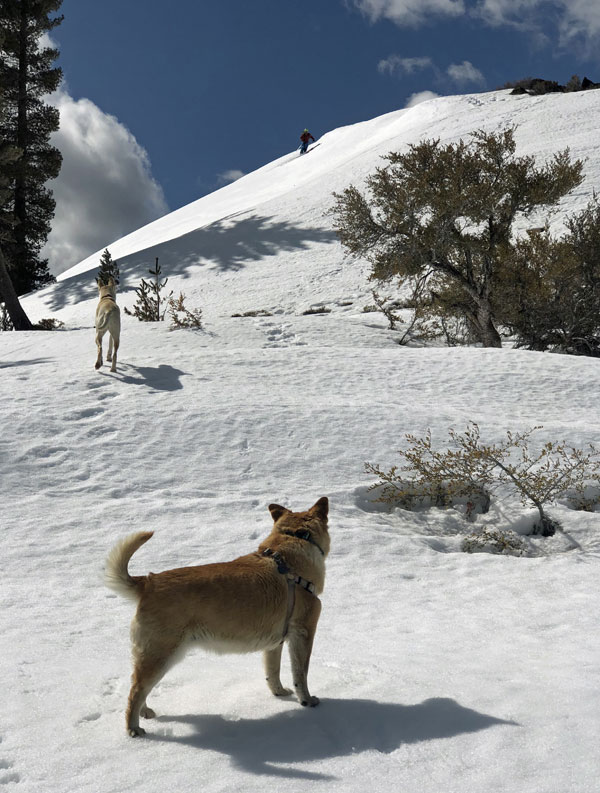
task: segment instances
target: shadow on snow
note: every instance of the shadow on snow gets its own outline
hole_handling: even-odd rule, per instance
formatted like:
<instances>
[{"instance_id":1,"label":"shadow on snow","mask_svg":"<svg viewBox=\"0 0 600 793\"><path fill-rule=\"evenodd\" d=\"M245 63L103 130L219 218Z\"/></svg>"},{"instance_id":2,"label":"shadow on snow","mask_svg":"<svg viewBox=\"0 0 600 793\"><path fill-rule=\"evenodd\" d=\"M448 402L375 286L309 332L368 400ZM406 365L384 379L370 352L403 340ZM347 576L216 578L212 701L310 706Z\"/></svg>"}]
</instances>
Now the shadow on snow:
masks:
<instances>
[{"instance_id":1,"label":"shadow on snow","mask_svg":"<svg viewBox=\"0 0 600 793\"><path fill-rule=\"evenodd\" d=\"M180 378L189 374L166 364L161 364L156 367L148 367L134 366L130 364L119 364L117 373L112 373L108 370L104 370L103 374L132 385L142 385L156 390L169 391L181 390L184 385L180 382ZM129 374L126 370L134 370L138 376Z\"/></svg>"},{"instance_id":2,"label":"shadow on snow","mask_svg":"<svg viewBox=\"0 0 600 793\"><path fill-rule=\"evenodd\" d=\"M0 364L0 369L7 368L11 368L15 367L37 365L51 362L53 360L49 358L39 358L35 359L23 360L8 361Z\"/></svg>"},{"instance_id":3,"label":"shadow on snow","mask_svg":"<svg viewBox=\"0 0 600 793\"><path fill-rule=\"evenodd\" d=\"M179 736L148 734L148 738L159 741L170 741L230 755L236 765L251 773L303 779L333 779L330 775L300 770L296 764L352 755L373 750L384 754L391 753L402 745L453 737L461 734L477 732L498 725L515 725L515 722L507 721L466 708L449 698L433 698L416 705L409 706L366 700L323 700L318 710L298 708L265 718L230 721L218 715L161 716L156 720L165 724L173 721L189 724L194 731L189 735ZM290 763L297 767L285 767Z\"/></svg>"},{"instance_id":4,"label":"shadow on snow","mask_svg":"<svg viewBox=\"0 0 600 793\"><path fill-rule=\"evenodd\" d=\"M168 241L118 259L121 292L137 287L141 277L148 277L148 271L158 256L163 277L179 276L188 277L190 269L209 265L223 271L238 271L251 262L274 256L283 251L307 250L311 243L333 243L337 238L333 231L323 228L305 228L297 227L286 221L273 221L272 217L250 216L235 219L231 216ZM51 309L58 310L67 305L95 298L97 294L95 279L97 270L93 268L84 273L67 278L50 288L48 295Z\"/></svg>"}]
</instances>

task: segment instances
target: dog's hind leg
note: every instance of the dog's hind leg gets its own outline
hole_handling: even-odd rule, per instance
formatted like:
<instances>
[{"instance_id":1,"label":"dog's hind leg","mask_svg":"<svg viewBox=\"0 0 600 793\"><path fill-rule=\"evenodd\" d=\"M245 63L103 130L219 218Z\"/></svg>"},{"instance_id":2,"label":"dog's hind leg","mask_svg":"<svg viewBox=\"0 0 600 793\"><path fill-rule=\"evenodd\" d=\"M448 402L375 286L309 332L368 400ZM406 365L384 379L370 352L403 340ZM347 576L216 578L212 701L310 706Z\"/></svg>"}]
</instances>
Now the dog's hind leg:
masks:
<instances>
[{"instance_id":1,"label":"dog's hind leg","mask_svg":"<svg viewBox=\"0 0 600 793\"><path fill-rule=\"evenodd\" d=\"M117 335L114 339L114 351L112 351L112 359L111 372L117 372L117 353L119 346L119 338ZM111 340L111 346L113 343L113 339L112 334L110 338Z\"/></svg>"},{"instance_id":2,"label":"dog's hind leg","mask_svg":"<svg viewBox=\"0 0 600 793\"><path fill-rule=\"evenodd\" d=\"M139 717L154 718L154 711L146 705L146 698L154 687L161 679L171 666L184 655L184 647L180 642L164 641L149 637L136 615L132 624L132 652L134 664L131 689L129 695L126 716L127 731L130 736L143 735L145 731L139 725Z\"/></svg>"},{"instance_id":3,"label":"dog's hind leg","mask_svg":"<svg viewBox=\"0 0 600 793\"><path fill-rule=\"evenodd\" d=\"M151 719L155 714L146 704L146 698L154 687L164 675L171 664L173 650L159 654L145 651L135 659L134 670L132 676L132 685L129 695L126 716L126 726L128 734L133 737L144 734L145 730L139 726L140 715Z\"/></svg>"},{"instance_id":4,"label":"dog's hind leg","mask_svg":"<svg viewBox=\"0 0 600 793\"><path fill-rule=\"evenodd\" d=\"M97 355L97 359L95 365L95 369L99 369L102 365L103 361L102 356L102 339L104 334L101 330L97 330L96 335L96 342L98 354Z\"/></svg>"},{"instance_id":5,"label":"dog's hind leg","mask_svg":"<svg viewBox=\"0 0 600 793\"><path fill-rule=\"evenodd\" d=\"M263 661L267 684L271 692L276 696L287 696L293 693L291 690L283 687L280 678L280 667L283 644L274 649L263 652Z\"/></svg>"},{"instance_id":6,"label":"dog's hind leg","mask_svg":"<svg viewBox=\"0 0 600 793\"><path fill-rule=\"evenodd\" d=\"M321 608L321 604L317 597L311 596L313 600L311 606L305 614L301 624L294 625L294 620L290 625L288 643L295 693L301 705L313 707L319 704L319 698L310 695L307 684L308 667L318 620Z\"/></svg>"}]
</instances>

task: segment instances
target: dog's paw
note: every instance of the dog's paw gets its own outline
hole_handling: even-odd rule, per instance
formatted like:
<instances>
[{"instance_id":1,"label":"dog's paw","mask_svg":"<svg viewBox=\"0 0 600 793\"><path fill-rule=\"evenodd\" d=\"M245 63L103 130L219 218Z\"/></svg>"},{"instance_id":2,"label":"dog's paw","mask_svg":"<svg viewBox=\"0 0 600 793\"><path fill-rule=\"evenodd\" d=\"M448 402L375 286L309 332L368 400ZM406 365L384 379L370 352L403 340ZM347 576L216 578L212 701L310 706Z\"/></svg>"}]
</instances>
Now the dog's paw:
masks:
<instances>
[{"instance_id":1,"label":"dog's paw","mask_svg":"<svg viewBox=\"0 0 600 793\"><path fill-rule=\"evenodd\" d=\"M282 686L279 687L279 688L273 691L273 694L278 697L284 697L289 696L293 693L291 689L286 688Z\"/></svg>"},{"instance_id":2,"label":"dog's paw","mask_svg":"<svg viewBox=\"0 0 600 793\"><path fill-rule=\"evenodd\" d=\"M311 696L306 699L301 700L301 705L305 707L307 706L310 707L316 707L320 702L319 698L314 696Z\"/></svg>"},{"instance_id":3,"label":"dog's paw","mask_svg":"<svg viewBox=\"0 0 600 793\"><path fill-rule=\"evenodd\" d=\"M140 711L140 715L144 718L149 719L155 718L156 717L156 713L150 708L147 706L143 706Z\"/></svg>"},{"instance_id":4,"label":"dog's paw","mask_svg":"<svg viewBox=\"0 0 600 793\"><path fill-rule=\"evenodd\" d=\"M130 737L135 737L142 736L146 734L146 731L142 728L138 726L138 727L134 728L130 728L128 729L128 733Z\"/></svg>"}]
</instances>

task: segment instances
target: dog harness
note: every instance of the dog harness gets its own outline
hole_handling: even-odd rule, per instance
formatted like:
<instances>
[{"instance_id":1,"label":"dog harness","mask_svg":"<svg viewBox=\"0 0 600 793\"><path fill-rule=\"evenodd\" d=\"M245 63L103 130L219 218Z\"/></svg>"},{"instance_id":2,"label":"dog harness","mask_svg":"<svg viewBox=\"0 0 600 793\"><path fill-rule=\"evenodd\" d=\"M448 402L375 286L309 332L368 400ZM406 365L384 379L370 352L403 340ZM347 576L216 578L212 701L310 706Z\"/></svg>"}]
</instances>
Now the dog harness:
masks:
<instances>
[{"instance_id":1,"label":"dog harness","mask_svg":"<svg viewBox=\"0 0 600 793\"><path fill-rule=\"evenodd\" d=\"M310 532L306 530L299 530L295 531L282 531L281 533L285 535L295 537L307 541L317 547L321 554L324 556L325 554L323 550L314 539Z\"/></svg>"},{"instance_id":2,"label":"dog harness","mask_svg":"<svg viewBox=\"0 0 600 793\"><path fill-rule=\"evenodd\" d=\"M286 576L288 587L288 600L287 609L282 639L282 645L288 633L289 623L294 609L295 601L295 587L300 586L311 594L316 596L316 589L314 584L300 576L295 576L279 552L274 551L267 547L262 553L262 556L271 558L277 563L277 569L279 573ZM293 533L289 532L290 536Z\"/></svg>"}]
</instances>

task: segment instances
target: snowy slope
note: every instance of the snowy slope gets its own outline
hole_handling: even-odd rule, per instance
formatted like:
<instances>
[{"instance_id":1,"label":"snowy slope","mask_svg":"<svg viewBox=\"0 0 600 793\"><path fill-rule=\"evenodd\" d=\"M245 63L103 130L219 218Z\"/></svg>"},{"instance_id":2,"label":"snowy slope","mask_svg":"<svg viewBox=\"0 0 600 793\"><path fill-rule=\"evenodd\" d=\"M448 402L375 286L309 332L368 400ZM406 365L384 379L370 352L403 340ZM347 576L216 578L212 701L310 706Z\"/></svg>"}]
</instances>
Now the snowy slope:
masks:
<instances>
[{"instance_id":1,"label":"snowy slope","mask_svg":"<svg viewBox=\"0 0 600 793\"><path fill-rule=\"evenodd\" d=\"M164 275L170 277L170 287L196 300L212 316L259 309L304 310L315 303L334 301L368 293L363 266L345 260L326 213L333 203L332 192L343 189L351 183L358 184L382 162L381 156L424 138L439 137L445 142L467 136L475 129L497 130L514 124L520 154L534 154L542 160L569 146L573 157L585 159L586 181L563 202L566 211L582 208L600 181L600 160L597 153L597 126L600 113L600 91L536 97L511 96L507 90L493 93L439 98L365 122L336 130L324 135L306 157L294 152L189 205L174 212L107 246L126 277L121 302L130 306L134 301L133 289L158 257ZM99 264L100 251L59 276L59 284L30 297L25 304L35 320L52 312L62 319L62 309L68 307L67 316L79 323L88 321L91 307L85 301L96 298L93 276ZM561 214L553 221L557 230L562 227Z\"/></svg>"},{"instance_id":2,"label":"snowy slope","mask_svg":"<svg viewBox=\"0 0 600 793\"><path fill-rule=\"evenodd\" d=\"M125 317L118 374L94 370L93 322L96 255L63 274L58 284L23 300L31 318L56 315L66 323L65 332L0 335L1 479L1 658L0 784L20 793L209 791L320 790L427 793L597 793L598 781L600 515L552 507L581 549L570 552L563 536L531 542L528 558L461 554L460 539L473 528L458 510L382 511L368 499L364 461L392 465L406 432L423 434L429 426L440 445L449 429L475 419L489 441L501 440L506 430L544 425L537 438L600 444L599 361L510 350L399 348L380 317L361 312L370 292L362 263L345 261L325 216L332 190L363 179L384 152L429 135L453 140L478 127L495 128L516 122L520 151L548 154L569 144L575 156L587 156L585 184L565 203L566 212L583 205L598 182L600 159L595 143L600 92L523 99L500 93L446 98L327 134L306 158L291 154L109 246L131 289L158 255L172 287L204 310L205 331L177 331ZM309 710L267 694L259 655L217 657L195 651L167 675L149 700L157 713L145 739L126 738L123 717L129 682L128 626L133 608L102 585L102 563L113 542L136 529L153 529L156 535L132 560L133 573L232 558L255 549L269 529L268 502L304 509L322 495L330 497L332 549L310 675L311 689L322 705ZM506 493L476 525L526 527L533 514ZM232 319L231 313L268 308L273 316ZM303 316L302 310L323 302L331 313ZM118 302L132 305L133 294L124 290ZM285 658L282 679L290 682Z\"/></svg>"}]
</instances>

